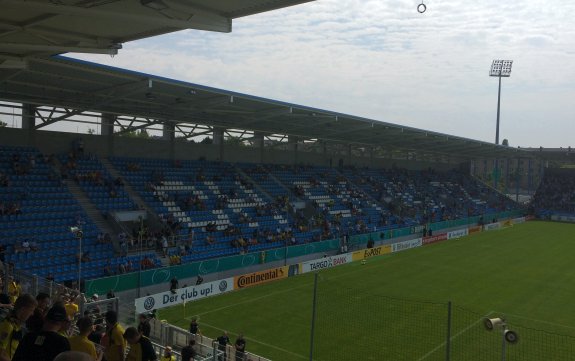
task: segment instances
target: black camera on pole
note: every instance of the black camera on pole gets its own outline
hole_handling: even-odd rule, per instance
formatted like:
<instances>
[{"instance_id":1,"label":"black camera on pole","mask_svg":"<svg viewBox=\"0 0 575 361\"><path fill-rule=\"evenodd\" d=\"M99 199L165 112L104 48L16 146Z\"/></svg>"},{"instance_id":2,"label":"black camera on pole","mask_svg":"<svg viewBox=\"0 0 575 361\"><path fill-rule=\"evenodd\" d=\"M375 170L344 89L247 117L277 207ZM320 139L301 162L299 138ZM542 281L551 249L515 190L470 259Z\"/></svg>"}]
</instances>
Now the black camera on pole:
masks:
<instances>
[{"instance_id":1,"label":"black camera on pole","mask_svg":"<svg viewBox=\"0 0 575 361\"><path fill-rule=\"evenodd\" d=\"M78 240L79 239L83 237L83 232L81 228L76 226L72 226L74 227L70 227L71 234L72 232Z\"/></svg>"}]
</instances>

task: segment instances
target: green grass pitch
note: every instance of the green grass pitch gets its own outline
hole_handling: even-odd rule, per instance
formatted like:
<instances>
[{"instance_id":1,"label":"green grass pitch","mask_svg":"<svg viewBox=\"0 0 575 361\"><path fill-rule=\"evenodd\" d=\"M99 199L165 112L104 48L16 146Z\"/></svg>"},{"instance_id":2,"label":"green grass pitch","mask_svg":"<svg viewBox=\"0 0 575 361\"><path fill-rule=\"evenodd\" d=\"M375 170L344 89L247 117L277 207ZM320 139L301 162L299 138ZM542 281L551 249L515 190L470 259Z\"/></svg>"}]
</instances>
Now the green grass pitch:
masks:
<instances>
[{"instance_id":1,"label":"green grass pitch","mask_svg":"<svg viewBox=\"0 0 575 361\"><path fill-rule=\"evenodd\" d=\"M368 259L365 266L358 262L322 271L318 281L314 350L314 360L411 360L416 361L445 360L448 317L447 300L452 302L450 344L452 360L499 360L502 350L501 331L487 332L481 322L483 316L504 316L510 328L520 334L517 345L506 345L507 360L575 360L575 306L575 225L534 221L495 231L486 232L401 252ZM247 350L274 360L309 360L314 274L307 274L187 304L159 311L159 317L187 329L191 316L198 316L202 333L215 338L224 330L229 331L233 343L236 334L243 332L247 340Z\"/></svg>"}]
</instances>

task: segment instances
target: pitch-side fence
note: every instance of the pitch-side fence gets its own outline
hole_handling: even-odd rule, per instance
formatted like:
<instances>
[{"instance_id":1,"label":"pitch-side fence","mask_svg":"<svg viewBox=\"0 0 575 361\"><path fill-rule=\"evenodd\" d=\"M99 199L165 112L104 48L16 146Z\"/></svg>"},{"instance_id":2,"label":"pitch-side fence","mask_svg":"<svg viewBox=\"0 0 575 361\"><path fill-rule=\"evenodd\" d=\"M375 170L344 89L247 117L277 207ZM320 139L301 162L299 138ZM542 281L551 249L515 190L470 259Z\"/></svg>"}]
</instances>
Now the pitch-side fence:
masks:
<instances>
[{"instance_id":1,"label":"pitch-side fence","mask_svg":"<svg viewBox=\"0 0 575 361\"><path fill-rule=\"evenodd\" d=\"M316 273L314 283L312 316L311 316L309 360L322 361L392 360L397 361L508 361L575 360L575 328L516 316L504 315L494 311L479 313L448 302L432 302L394 298L383 295L360 292L351 288L342 288L340 282L331 282Z\"/></svg>"}]
</instances>

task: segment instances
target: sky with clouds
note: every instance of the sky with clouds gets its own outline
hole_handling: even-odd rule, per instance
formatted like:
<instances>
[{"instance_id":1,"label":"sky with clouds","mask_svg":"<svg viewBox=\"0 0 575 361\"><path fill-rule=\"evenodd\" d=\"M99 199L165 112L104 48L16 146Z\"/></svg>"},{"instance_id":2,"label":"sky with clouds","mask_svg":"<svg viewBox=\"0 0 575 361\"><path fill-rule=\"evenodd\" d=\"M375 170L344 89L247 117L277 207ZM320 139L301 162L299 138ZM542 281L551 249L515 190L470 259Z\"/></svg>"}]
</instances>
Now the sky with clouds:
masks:
<instances>
[{"instance_id":1,"label":"sky with clouds","mask_svg":"<svg viewBox=\"0 0 575 361\"><path fill-rule=\"evenodd\" d=\"M503 78L500 139L508 138L511 146L535 146L554 147L574 145L575 123L575 2L554 0L510 0L502 1L424 0L428 10L420 15L416 9L421 0L321 0L234 20L232 33L225 34L188 30L126 44L115 58L101 55L72 55L78 58L200 84L353 115L491 142L495 139L497 96L497 79L488 77L492 59L514 59L511 78Z\"/></svg>"}]
</instances>

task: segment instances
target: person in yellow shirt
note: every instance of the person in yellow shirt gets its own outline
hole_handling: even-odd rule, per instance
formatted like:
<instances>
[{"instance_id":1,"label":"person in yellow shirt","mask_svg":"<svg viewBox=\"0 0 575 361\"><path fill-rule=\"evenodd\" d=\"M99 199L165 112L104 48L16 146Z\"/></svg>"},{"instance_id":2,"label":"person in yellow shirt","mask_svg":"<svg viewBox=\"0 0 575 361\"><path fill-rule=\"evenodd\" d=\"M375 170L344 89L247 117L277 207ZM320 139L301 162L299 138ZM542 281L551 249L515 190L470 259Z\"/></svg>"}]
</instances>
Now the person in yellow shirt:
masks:
<instances>
[{"instance_id":1,"label":"person in yellow shirt","mask_svg":"<svg viewBox=\"0 0 575 361\"><path fill-rule=\"evenodd\" d=\"M127 341L130 345L130 351L126 357L126 361L157 361L157 356L150 340L146 337L140 334L135 327L128 327L125 332L123 336Z\"/></svg>"},{"instance_id":2,"label":"person in yellow shirt","mask_svg":"<svg viewBox=\"0 0 575 361\"><path fill-rule=\"evenodd\" d=\"M35 298L28 294L24 294L17 298L13 309L7 318L0 323L0 361L10 361L12 358L18 346L19 342L23 337L22 325L33 313L37 305Z\"/></svg>"},{"instance_id":3,"label":"person in yellow shirt","mask_svg":"<svg viewBox=\"0 0 575 361\"><path fill-rule=\"evenodd\" d=\"M117 314L115 311L109 311L105 313L106 329L106 335L107 343L106 348L104 352L104 356L107 361L124 361L124 357L126 348L126 341L124 338L124 330L120 324L118 323Z\"/></svg>"},{"instance_id":4,"label":"person in yellow shirt","mask_svg":"<svg viewBox=\"0 0 575 361\"><path fill-rule=\"evenodd\" d=\"M76 315L79 311L79 306L74 301L73 297L71 296L67 298L66 299L65 308L69 319L73 320Z\"/></svg>"},{"instance_id":5,"label":"person in yellow shirt","mask_svg":"<svg viewBox=\"0 0 575 361\"><path fill-rule=\"evenodd\" d=\"M76 324L79 330L79 334L68 338L72 351L77 351L85 353L91 356L92 361L96 361L98 357L94 343L88 340L88 335L92 332L93 328L93 323L90 317L86 316L79 318Z\"/></svg>"},{"instance_id":6,"label":"person in yellow shirt","mask_svg":"<svg viewBox=\"0 0 575 361\"><path fill-rule=\"evenodd\" d=\"M11 299L11 302L14 304L16 300L20 295L22 290L21 291L21 286L18 280L14 279L9 283L8 288L8 293Z\"/></svg>"},{"instance_id":7,"label":"person in yellow shirt","mask_svg":"<svg viewBox=\"0 0 575 361\"><path fill-rule=\"evenodd\" d=\"M172 349L170 346L166 346L163 354L160 360L161 361L174 361L176 360L175 356L172 351Z\"/></svg>"}]
</instances>

